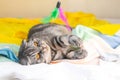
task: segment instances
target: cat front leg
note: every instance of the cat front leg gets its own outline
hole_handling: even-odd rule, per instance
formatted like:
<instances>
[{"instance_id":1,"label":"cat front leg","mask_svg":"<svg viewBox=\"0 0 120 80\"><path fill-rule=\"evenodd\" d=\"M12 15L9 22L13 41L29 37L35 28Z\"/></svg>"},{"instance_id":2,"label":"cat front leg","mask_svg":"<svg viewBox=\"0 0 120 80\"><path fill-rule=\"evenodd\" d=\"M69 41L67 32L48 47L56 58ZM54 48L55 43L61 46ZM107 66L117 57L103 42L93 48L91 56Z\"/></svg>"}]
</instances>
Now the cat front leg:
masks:
<instances>
[{"instance_id":1,"label":"cat front leg","mask_svg":"<svg viewBox=\"0 0 120 80\"><path fill-rule=\"evenodd\" d=\"M71 48L67 51L66 56L67 59L82 59L86 57L87 55L87 51L83 48L79 48L81 47L74 49L75 48Z\"/></svg>"},{"instance_id":2,"label":"cat front leg","mask_svg":"<svg viewBox=\"0 0 120 80\"><path fill-rule=\"evenodd\" d=\"M74 35L60 35L62 36L57 36L52 39L52 43L54 47L59 48L57 47L64 48L69 46L80 47L83 42L82 41L80 38Z\"/></svg>"},{"instance_id":3,"label":"cat front leg","mask_svg":"<svg viewBox=\"0 0 120 80\"><path fill-rule=\"evenodd\" d=\"M83 42L80 38L74 35L61 35L63 36L58 36L54 38L53 43L54 41L54 46L58 49L62 48L62 49L64 53L65 58L72 59L81 59L86 57L87 55L87 51L84 49Z\"/></svg>"},{"instance_id":4,"label":"cat front leg","mask_svg":"<svg viewBox=\"0 0 120 80\"><path fill-rule=\"evenodd\" d=\"M40 50L42 57L42 62L49 63L50 63L52 58L51 57L51 50L48 44L47 45L45 41L41 41L41 46Z\"/></svg>"}]
</instances>

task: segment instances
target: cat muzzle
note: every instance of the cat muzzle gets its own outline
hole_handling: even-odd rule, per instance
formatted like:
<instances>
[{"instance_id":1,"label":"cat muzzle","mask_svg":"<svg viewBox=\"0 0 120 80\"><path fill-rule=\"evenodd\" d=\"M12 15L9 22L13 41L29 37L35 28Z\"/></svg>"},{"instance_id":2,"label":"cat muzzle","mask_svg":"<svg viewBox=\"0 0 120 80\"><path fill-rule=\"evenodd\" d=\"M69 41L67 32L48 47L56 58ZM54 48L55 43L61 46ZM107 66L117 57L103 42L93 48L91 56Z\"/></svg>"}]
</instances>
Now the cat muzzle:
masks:
<instances>
[{"instance_id":1,"label":"cat muzzle","mask_svg":"<svg viewBox=\"0 0 120 80\"><path fill-rule=\"evenodd\" d=\"M20 59L19 63L23 65L30 65L31 63L30 59L28 58L26 59L22 58L24 59Z\"/></svg>"}]
</instances>

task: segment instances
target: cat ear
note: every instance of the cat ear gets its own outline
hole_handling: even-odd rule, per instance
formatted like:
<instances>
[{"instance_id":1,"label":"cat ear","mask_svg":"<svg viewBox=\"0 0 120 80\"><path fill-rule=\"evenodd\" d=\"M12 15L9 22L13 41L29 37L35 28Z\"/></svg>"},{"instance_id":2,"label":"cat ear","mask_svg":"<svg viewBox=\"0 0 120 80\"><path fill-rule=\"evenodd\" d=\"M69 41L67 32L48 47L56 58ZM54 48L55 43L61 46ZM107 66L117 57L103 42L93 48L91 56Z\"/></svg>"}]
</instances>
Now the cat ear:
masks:
<instances>
[{"instance_id":1,"label":"cat ear","mask_svg":"<svg viewBox=\"0 0 120 80\"><path fill-rule=\"evenodd\" d=\"M27 43L26 40L22 40L22 42L20 46L18 54L18 58L22 57L23 56L23 52L25 48Z\"/></svg>"},{"instance_id":2,"label":"cat ear","mask_svg":"<svg viewBox=\"0 0 120 80\"><path fill-rule=\"evenodd\" d=\"M26 46L27 42L24 38L22 41L22 45L20 46Z\"/></svg>"},{"instance_id":3,"label":"cat ear","mask_svg":"<svg viewBox=\"0 0 120 80\"><path fill-rule=\"evenodd\" d=\"M24 38L24 41L23 39L20 47L20 50L18 51L23 51L23 48L24 50L27 44L26 40Z\"/></svg>"}]
</instances>

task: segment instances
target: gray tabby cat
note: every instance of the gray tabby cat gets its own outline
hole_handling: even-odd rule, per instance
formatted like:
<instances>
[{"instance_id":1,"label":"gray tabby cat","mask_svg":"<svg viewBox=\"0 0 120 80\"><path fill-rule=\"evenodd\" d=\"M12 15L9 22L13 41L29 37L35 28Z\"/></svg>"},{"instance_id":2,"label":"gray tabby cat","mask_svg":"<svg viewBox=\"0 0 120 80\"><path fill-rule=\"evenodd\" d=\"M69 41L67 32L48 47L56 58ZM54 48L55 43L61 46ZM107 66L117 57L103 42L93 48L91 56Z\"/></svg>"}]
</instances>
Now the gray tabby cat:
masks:
<instances>
[{"instance_id":1,"label":"gray tabby cat","mask_svg":"<svg viewBox=\"0 0 120 80\"><path fill-rule=\"evenodd\" d=\"M35 64L40 63L49 63L54 60L67 59L81 59L86 57L87 55L87 53L83 46L82 41L79 37L76 36L71 34L71 31L68 31L64 25L62 25L51 23L47 23L49 24L39 24L33 27L29 30L29 32L27 40L28 41L24 40L23 40L21 45L20 48L18 57L19 59L20 64L27 65Z\"/></svg>"}]
</instances>

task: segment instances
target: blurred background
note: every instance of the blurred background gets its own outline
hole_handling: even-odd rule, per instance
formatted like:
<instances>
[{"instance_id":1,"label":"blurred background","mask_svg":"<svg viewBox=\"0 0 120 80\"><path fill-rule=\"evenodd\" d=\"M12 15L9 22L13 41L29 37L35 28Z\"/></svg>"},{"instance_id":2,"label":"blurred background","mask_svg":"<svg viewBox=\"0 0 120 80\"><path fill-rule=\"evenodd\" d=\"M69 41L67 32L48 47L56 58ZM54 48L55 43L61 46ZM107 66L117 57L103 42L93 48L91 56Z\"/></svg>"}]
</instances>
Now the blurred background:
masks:
<instances>
[{"instance_id":1,"label":"blurred background","mask_svg":"<svg viewBox=\"0 0 120 80\"><path fill-rule=\"evenodd\" d=\"M57 0L0 0L0 17L20 17L35 18L47 16L52 11L56 4ZM62 7L64 11L68 11L72 12L83 11L81 12L91 13L95 14L98 18L120 18L120 0L61 0L62 4Z\"/></svg>"}]
</instances>

